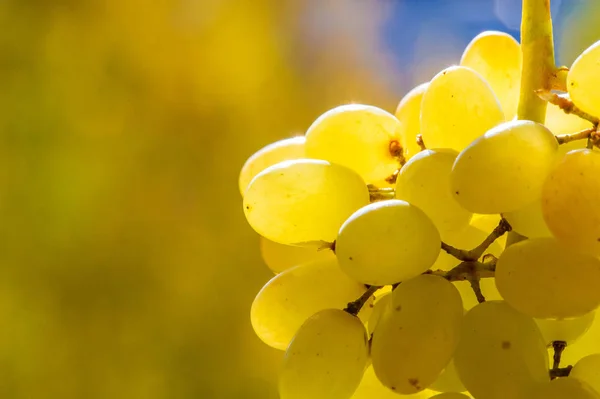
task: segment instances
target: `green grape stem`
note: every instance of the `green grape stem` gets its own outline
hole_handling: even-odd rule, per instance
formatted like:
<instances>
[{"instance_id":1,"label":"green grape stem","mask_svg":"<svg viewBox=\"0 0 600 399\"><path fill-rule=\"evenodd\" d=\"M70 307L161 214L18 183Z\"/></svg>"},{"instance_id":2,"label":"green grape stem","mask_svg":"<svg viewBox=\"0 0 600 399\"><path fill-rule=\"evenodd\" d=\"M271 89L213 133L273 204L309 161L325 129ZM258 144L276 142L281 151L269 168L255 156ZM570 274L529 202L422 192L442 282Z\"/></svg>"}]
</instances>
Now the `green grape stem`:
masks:
<instances>
[{"instance_id":1,"label":"green grape stem","mask_svg":"<svg viewBox=\"0 0 600 399\"><path fill-rule=\"evenodd\" d=\"M478 303L482 303L486 301L486 300L481 290L479 277L474 279L470 279L469 281L472 289L476 296Z\"/></svg>"},{"instance_id":2,"label":"green grape stem","mask_svg":"<svg viewBox=\"0 0 600 399\"><path fill-rule=\"evenodd\" d=\"M595 128L589 128L576 133L560 135L556 136L556 138L559 144L565 144L576 140L589 139L592 135L596 135L597 133Z\"/></svg>"},{"instance_id":3,"label":"green grape stem","mask_svg":"<svg viewBox=\"0 0 600 399\"><path fill-rule=\"evenodd\" d=\"M517 114L518 119L530 120L544 124L547 103L537 96L536 91L541 89L552 90L553 76L556 81L559 76L559 69L555 66L552 22L550 10L550 0L523 0L521 32L521 46L523 58L523 64L521 74L521 80L520 95Z\"/></svg>"},{"instance_id":4,"label":"green grape stem","mask_svg":"<svg viewBox=\"0 0 600 399\"><path fill-rule=\"evenodd\" d=\"M480 258L488 247L497 239L506 233L511 231L512 228L506 219L502 218L498 225L486 238L482 243L472 250L468 250L458 249L450 245L443 242L441 244L441 249L448 253L450 255L462 261L475 261Z\"/></svg>"},{"instance_id":5,"label":"green grape stem","mask_svg":"<svg viewBox=\"0 0 600 399\"><path fill-rule=\"evenodd\" d=\"M594 126L598 126L600 119L593 115L587 113L580 109L568 98L563 97L549 90L543 89L538 89L534 91L538 97L543 100L556 106L557 106L567 114L572 114L577 116L592 123Z\"/></svg>"},{"instance_id":6,"label":"green grape stem","mask_svg":"<svg viewBox=\"0 0 600 399\"><path fill-rule=\"evenodd\" d=\"M352 315L356 317L362 308L375 292L382 287L376 286L369 286L365 292L356 300L348 303L347 306L343 310Z\"/></svg>"}]
</instances>

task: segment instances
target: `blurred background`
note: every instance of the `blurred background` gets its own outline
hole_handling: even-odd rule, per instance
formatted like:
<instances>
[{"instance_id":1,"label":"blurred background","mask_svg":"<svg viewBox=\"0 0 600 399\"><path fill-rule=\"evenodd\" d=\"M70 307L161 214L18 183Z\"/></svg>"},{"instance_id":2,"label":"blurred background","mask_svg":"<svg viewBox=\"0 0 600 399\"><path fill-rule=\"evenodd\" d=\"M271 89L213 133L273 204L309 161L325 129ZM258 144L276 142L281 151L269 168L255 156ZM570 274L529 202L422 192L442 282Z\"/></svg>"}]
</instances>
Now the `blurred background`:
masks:
<instances>
[{"instance_id":1,"label":"blurred background","mask_svg":"<svg viewBox=\"0 0 600 399\"><path fill-rule=\"evenodd\" d=\"M149 398L276 398L276 372L282 353L263 345L253 334L248 313L254 295L272 275L260 260L257 235L245 224L237 182L238 172L246 158L265 144L304 131L317 116L329 108L348 101L370 103L392 111L403 94L447 66L458 62L464 46L481 30L498 29L519 36L520 0L251 0L1 0L0 13L0 398ZM559 62L568 66L583 49L600 38L600 5L594 0L552 0Z\"/></svg>"}]
</instances>

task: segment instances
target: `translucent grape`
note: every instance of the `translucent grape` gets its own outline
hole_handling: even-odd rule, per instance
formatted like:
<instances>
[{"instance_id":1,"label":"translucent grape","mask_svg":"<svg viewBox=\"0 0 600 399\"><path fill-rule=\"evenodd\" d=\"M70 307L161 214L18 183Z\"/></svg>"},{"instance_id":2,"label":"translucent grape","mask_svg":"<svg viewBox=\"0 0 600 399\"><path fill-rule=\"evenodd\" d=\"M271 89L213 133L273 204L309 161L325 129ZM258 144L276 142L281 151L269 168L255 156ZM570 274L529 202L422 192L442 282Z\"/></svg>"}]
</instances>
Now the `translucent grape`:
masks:
<instances>
[{"instance_id":1,"label":"translucent grape","mask_svg":"<svg viewBox=\"0 0 600 399\"><path fill-rule=\"evenodd\" d=\"M395 116L383 110L373 106L358 104L350 104L337 107L321 115L309 128L306 133L306 155L311 158L322 159L348 167L360 174L367 183L371 183L383 180L394 172L400 165L397 157L402 154L402 141L400 123Z\"/></svg>"},{"instance_id":2,"label":"translucent grape","mask_svg":"<svg viewBox=\"0 0 600 399\"><path fill-rule=\"evenodd\" d=\"M396 198L405 201L420 208L432 221L445 241L448 234L463 229L469 224L472 214L460 206L453 197L450 190L450 174L455 160L458 154L455 150L427 150L419 152L404 165L397 176L396 189Z\"/></svg>"},{"instance_id":3,"label":"translucent grape","mask_svg":"<svg viewBox=\"0 0 600 399\"><path fill-rule=\"evenodd\" d=\"M600 193L600 152L584 149L568 152L545 181L542 196L542 209L545 220L551 232L558 240L575 248L600 256Z\"/></svg>"},{"instance_id":4,"label":"translucent grape","mask_svg":"<svg viewBox=\"0 0 600 399\"><path fill-rule=\"evenodd\" d=\"M335 252L341 268L350 276L361 283L373 285L384 285L396 283L419 275L433 265L438 255L440 246L440 235L431 220L418 208L404 201L396 200L388 200L367 205L350 216L340 229L336 242Z\"/></svg>"},{"instance_id":5,"label":"translucent grape","mask_svg":"<svg viewBox=\"0 0 600 399\"><path fill-rule=\"evenodd\" d=\"M350 302L361 296L365 292L365 287L346 276L341 270L334 259L306 264L294 267L285 271L274 277L265 285L257 295L251 307L251 323L258 337L268 345L278 349L285 349L296 332L305 320L318 311L328 308L337 308L342 309ZM369 310L367 306L362 310Z\"/></svg>"},{"instance_id":6,"label":"translucent grape","mask_svg":"<svg viewBox=\"0 0 600 399\"><path fill-rule=\"evenodd\" d=\"M512 36L504 32L492 31L485 31L476 36L465 49L460 62L462 66L470 67L481 75L489 84L498 98L504 112L506 120L512 120L516 115L520 89L522 54L520 45Z\"/></svg>"},{"instance_id":7,"label":"translucent grape","mask_svg":"<svg viewBox=\"0 0 600 399\"><path fill-rule=\"evenodd\" d=\"M352 399L429 399L436 392L426 389L414 394L400 396L396 393L383 385L376 376L372 366L369 366L365 372L362 380L358 388L352 397Z\"/></svg>"},{"instance_id":8,"label":"translucent grape","mask_svg":"<svg viewBox=\"0 0 600 399\"><path fill-rule=\"evenodd\" d=\"M594 320L595 312L589 312L589 313L579 317L566 319L535 319L546 344L550 345L555 341L561 341L565 342L569 345L573 344L580 337L588 331Z\"/></svg>"},{"instance_id":9,"label":"translucent grape","mask_svg":"<svg viewBox=\"0 0 600 399\"><path fill-rule=\"evenodd\" d=\"M312 316L303 324L294 337L286 351L279 378L279 391L281 399L349 399L359 385L368 361L368 342L364 326L358 318L338 309L326 309Z\"/></svg>"},{"instance_id":10,"label":"translucent grape","mask_svg":"<svg viewBox=\"0 0 600 399\"><path fill-rule=\"evenodd\" d=\"M421 133L427 148L449 148L460 151L491 128L504 121L504 115L498 100L487 82L476 72L469 68L455 66L446 69L437 74L431 81L423 97L421 108Z\"/></svg>"},{"instance_id":11,"label":"translucent grape","mask_svg":"<svg viewBox=\"0 0 600 399\"><path fill-rule=\"evenodd\" d=\"M305 158L305 153L304 149L305 139L304 135L281 140L270 144L264 147L255 153L246 161L241 170L239 178L239 186L240 192L243 196L251 180L260 172L268 167L283 161L296 159Z\"/></svg>"},{"instance_id":12,"label":"translucent grape","mask_svg":"<svg viewBox=\"0 0 600 399\"><path fill-rule=\"evenodd\" d=\"M561 244L552 238L533 238L515 244L507 248L500 257L496 265L496 284L500 293L507 302L516 309L530 316L540 318L567 318L581 316L594 310L600 303L600 259L575 251Z\"/></svg>"},{"instance_id":13,"label":"translucent grape","mask_svg":"<svg viewBox=\"0 0 600 399\"><path fill-rule=\"evenodd\" d=\"M573 365L583 357L596 352L600 353L600 317L595 317L588 331L575 341L568 344L562 354L561 363L566 365L571 364Z\"/></svg>"},{"instance_id":14,"label":"translucent grape","mask_svg":"<svg viewBox=\"0 0 600 399\"><path fill-rule=\"evenodd\" d=\"M373 367L378 378L386 386L397 393L404 394L416 393L430 386L450 361L459 339L460 328L463 317L463 310L460 296L452 284L443 278L432 275L422 275L401 283L393 292L391 305L380 320L373 335L371 351Z\"/></svg>"},{"instance_id":15,"label":"translucent grape","mask_svg":"<svg viewBox=\"0 0 600 399\"><path fill-rule=\"evenodd\" d=\"M391 293L388 293L382 296L375 302L373 310L367 324L367 328L369 336L373 333L382 316L389 306L391 302Z\"/></svg>"},{"instance_id":16,"label":"translucent grape","mask_svg":"<svg viewBox=\"0 0 600 399\"><path fill-rule=\"evenodd\" d=\"M597 89L600 85L600 75L598 72L598 65L600 61L600 41L597 41L580 55L574 62L567 75L567 87L571 98L575 104L584 111L596 116L600 115L600 94Z\"/></svg>"},{"instance_id":17,"label":"translucent grape","mask_svg":"<svg viewBox=\"0 0 600 399\"><path fill-rule=\"evenodd\" d=\"M537 200L513 212L507 212L503 214L504 218L508 221L514 231L529 238L544 237L551 237L552 235L544 219L542 211L541 200Z\"/></svg>"},{"instance_id":18,"label":"translucent grape","mask_svg":"<svg viewBox=\"0 0 600 399\"><path fill-rule=\"evenodd\" d=\"M544 384L541 384L534 389L529 399L600 399L600 396L587 384L575 378L567 377L565 378L557 378Z\"/></svg>"},{"instance_id":19,"label":"translucent grape","mask_svg":"<svg viewBox=\"0 0 600 399\"><path fill-rule=\"evenodd\" d=\"M447 393L443 393L430 397L430 399L470 399L470 396L465 395L461 393L455 392L445 392Z\"/></svg>"},{"instance_id":20,"label":"translucent grape","mask_svg":"<svg viewBox=\"0 0 600 399\"><path fill-rule=\"evenodd\" d=\"M492 129L469 145L457 158L451 174L451 189L457 201L466 209L476 213L489 214L516 211L540 198L544 180L553 167L558 147L557 141L552 133L542 125L534 122L518 120L504 123Z\"/></svg>"},{"instance_id":21,"label":"translucent grape","mask_svg":"<svg viewBox=\"0 0 600 399\"><path fill-rule=\"evenodd\" d=\"M261 235L273 241L285 244L296 244L314 241L333 241L342 223L356 210L369 203L369 193L366 185L359 175L345 167L320 160L297 160L281 162L262 171L251 182L244 197L244 211L249 224Z\"/></svg>"},{"instance_id":22,"label":"translucent grape","mask_svg":"<svg viewBox=\"0 0 600 399\"><path fill-rule=\"evenodd\" d=\"M478 305L465 314L462 330L462 336L454 356L455 365L461 380L470 393L477 399L530 399L528 394L535 385L549 380L548 367L548 354L541 335L533 319L518 312L502 301L488 301Z\"/></svg>"},{"instance_id":23,"label":"translucent grape","mask_svg":"<svg viewBox=\"0 0 600 399\"><path fill-rule=\"evenodd\" d=\"M333 252L329 250L323 250L318 245L306 246L294 246L277 243L260 236L260 251L264 262L273 272L278 273L297 265L319 260L333 259L335 256Z\"/></svg>"},{"instance_id":24,"label":"translucent grape","mask_svg":"<svg viewBox=\"0 0 600 399\"><path fill-rule=\"evenodd\" d=\"M430 389L441 392L462 392L466 390L459 377L455 366L453 358L446 367L430 387Z\"/></svg>"},{"instance_id":25,"label":"translucent grape","mask_svg":"<svg viewBox=\"0 0 600 399\"><path fill-rule=\"evenodd\" d=\"M570 373L570 378L575 378L587 384L598 393L600 393L600 354L591 354L580 359L574 366Z\"/></svg>"},{"instance_id":26,"label":"translucent grape","mask_svg":"<svg viewBox=\"0 0 600 399\"><path fill-rule=\"evenodd\" d=\"M400 102L395 112L395 115L400 122L402 131L403 145L405 152L405 158L409 159L421 150L416 141L417 136L420 132L420 118L422 97L428 86L428 83L424 83L415 87L404 96Z\"/></svg>"}]
</instances>

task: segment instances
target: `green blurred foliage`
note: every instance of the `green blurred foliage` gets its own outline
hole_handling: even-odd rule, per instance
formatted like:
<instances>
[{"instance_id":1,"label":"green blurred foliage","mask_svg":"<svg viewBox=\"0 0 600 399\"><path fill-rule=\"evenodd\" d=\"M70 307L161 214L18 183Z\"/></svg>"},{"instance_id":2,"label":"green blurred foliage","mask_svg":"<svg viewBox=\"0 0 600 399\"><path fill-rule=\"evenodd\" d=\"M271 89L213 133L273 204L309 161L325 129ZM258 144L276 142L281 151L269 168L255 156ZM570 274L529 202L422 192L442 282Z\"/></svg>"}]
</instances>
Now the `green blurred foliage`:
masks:
<instances>
[{"instance_id":1,"label":"green blurred foliage","mask_svg":"<svg viewBox=\"0 0 600 399\"><path fill-rule=\"evenodd\" d=\"M342 37L327 45L337 47L332 53L324 48L306 71L298 68L294 58L304 45L296 15L311 4L300 1L255 0L251 2L207 0L188 1L96 0L5 0L0 3L0 279L0 398L276 398L276 371L282 353L268 348L252 334L248 312L254 296L271 275L259 258L257 237L246 224L237 187L237 174L246 157L266 143L305 129L316 115L339 102L356 99L393 106L397 98L389 94L375 72L360 66L354 48ZM337 55L344 60L344 69L335 68Z\"/></svg>"}]
</instances>

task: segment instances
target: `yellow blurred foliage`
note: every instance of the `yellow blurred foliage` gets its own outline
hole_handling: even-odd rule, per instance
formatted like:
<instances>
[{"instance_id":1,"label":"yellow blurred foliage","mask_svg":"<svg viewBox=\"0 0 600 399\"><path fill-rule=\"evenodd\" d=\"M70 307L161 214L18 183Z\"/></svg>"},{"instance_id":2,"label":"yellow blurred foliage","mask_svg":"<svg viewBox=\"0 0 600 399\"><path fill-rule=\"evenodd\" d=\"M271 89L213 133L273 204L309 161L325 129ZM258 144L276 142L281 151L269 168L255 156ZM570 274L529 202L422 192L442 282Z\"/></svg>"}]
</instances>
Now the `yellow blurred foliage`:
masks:
<instances>
[{"instance_id":1,"label":"yellow blurred foliage","mask_svg":"<svg viewBox=\"0 0 600 399\"><path fill-rule=\"evenodd\" d=\"M254 295L271 274L259 259L258 238L245 223L236 184L238 172L246 157L265 144L306 128L319 113L340 102L357 99L394 105L398 97L386 92L384 80L377 78L377 72L365 67L357 49L368 47L373 33L353 47L341 45L355 39L338 34L328 46L315 51L306 71L297 66L296 57L302 57L302 27L296 17L316 2L264 0L245 1L193 0L178 1L106 0L7 0L0 2L0 241L0 398L275 398L277 367L282 353L264 346L250 329L249 310Z\"/></svg>"}]
</instances>

